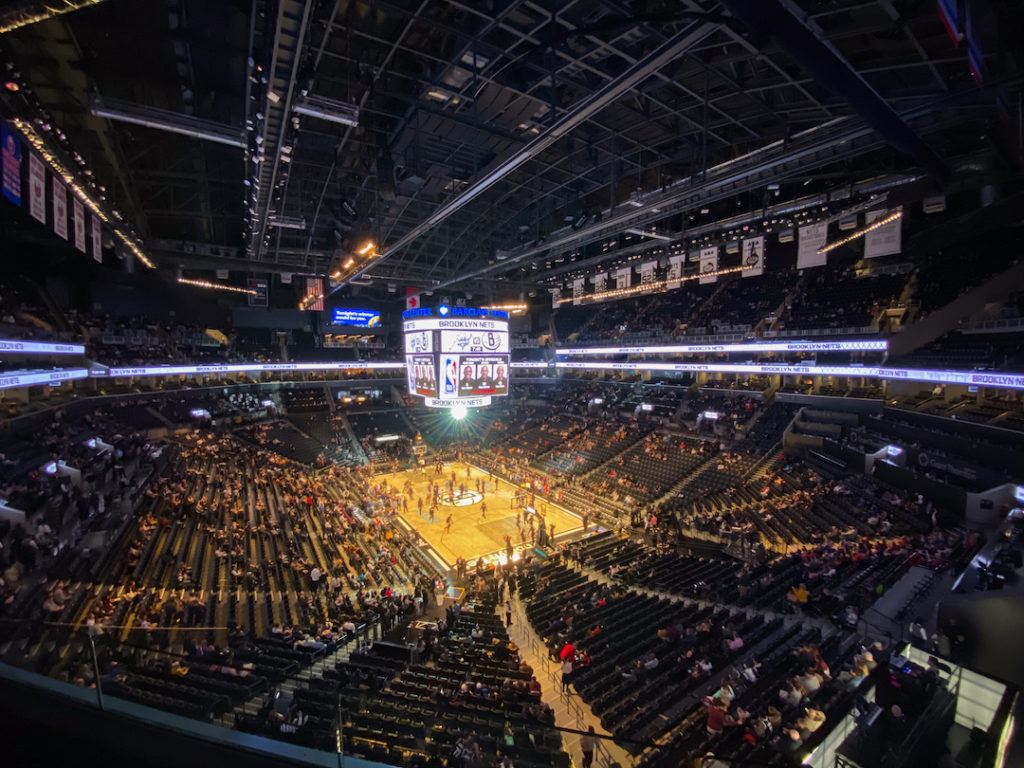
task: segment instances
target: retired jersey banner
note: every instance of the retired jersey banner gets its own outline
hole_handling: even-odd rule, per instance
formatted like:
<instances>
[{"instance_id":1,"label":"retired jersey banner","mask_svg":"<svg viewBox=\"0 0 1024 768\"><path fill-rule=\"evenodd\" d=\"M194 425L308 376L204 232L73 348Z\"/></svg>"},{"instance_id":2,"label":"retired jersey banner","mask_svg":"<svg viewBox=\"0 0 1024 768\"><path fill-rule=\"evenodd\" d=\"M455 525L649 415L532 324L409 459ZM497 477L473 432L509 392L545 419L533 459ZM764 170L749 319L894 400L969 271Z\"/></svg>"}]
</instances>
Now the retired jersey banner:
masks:
<instances>
[{"instance_id":1,"label":"retired jersey banner","mask_svg":"<svg viewBox=\"0 0 1024 768\"><path fill-rule=\"evenodd\" d=\"M45 189L45 172L42 160L35 153L29 153L29 182L30 204L30 214L38 221L45 224L46 220Z\"/></svg>"},{"instance_id":2,"label":"retired jersey banner","mask_svg":"<svg viewBox=\"0 0 1024 768\"><path fill-rule=\"evenodd\" d=\"M669 258L669 264L666 277L667 283L667 287L671 289L680 288L686 256L678 256Z\"/></svg>"},{"instance_id":3,"label":"retired jersey banner","mask_svg":"<svg viewBox=\"0 0 1024 768\"><path fill-rule=\"evenodd\" d=\"M21 168L22 148L20 139L17 133L9 123L4 122L0 127L0 142L2 142L2 188L3 196L16 205L21 205Z\"/></svg>"},{"instance_id":4,"label":"retired jersey banner","mask_svg":"<svg viewBox=\"0 0 1024 768\"><path fill-rule=\"evenodd\" d=\"M81 253L86 253L86 237L85 212L82 202L76 197L72 197L72 204L73 219L75 242L75 246Z\"/></svg>"},{"instance_id":5,"label":"retired jersey banner","mask_svg":"<svg viewBox=\"0 0 1024 768\"><path fill-rule=\"evenodd\" d=\"M102 263L103 259L102 248L102 233L101 222L97 216L93 213L91 224L92 254L93 259L98 263Z\"/></svg>"},{"instance_id":6,"label":"retired jersey banner","mask_svg":"<svg viewBox=\"0 0 1024 768\"><path fill-rule=\"evenodd\" d=\"M573 304L576 305L580 304L585 292L585 278L580 277L573 280L572 287Z\"/></svg>"},{"instance_id":7,"label":"retired jersey banner","mask_svg":"<svg viewBox=\"0 0 1024 768\"><path fill-rule=\"evenodd\" d=\"M818 250L826 244L827 238L827 222L820 222L799 228L799 235L797 261L797 268L800 269L824 266L827 262L827 254L819 254Z\"/></svg>"},{"instance_id":8,"label":"retired jersey banner","mask_svg":"<svg viewBox=\"0 0 1024 768\"><path fill-rule=\"evenodd\" d=\"M700 260L699 265L700 273L699 284L707 284L717 282L717 275L708 273L716 273L718 269L719 251L719 246L710 246L701 249L699 257Z\"/></svg>"},{"instance_id":9,"label":"retired jersey banner","mask_svg":"<svg viewBox=\"0 0 1024 768\"><path fill-rule=\"evenodd\" d=\"M602 272L594 275L590 278L593 285L595 293L601 293L607 291L608 279L608 272Z\"/></svg>"},{"instance_id":10,"label":"retired jersey banner","mask_svg":"<svg viewBox=\"0 0 1024 768\"><path fill-rule=\"evenodd\" d=\"M56 234L67 241L68 238L68 229L67 192L64 184L53 177L52 197L53 213L53 227Z\"/></svg>"},{"instance_id":11,"label":"retired jersey banner","mask_svg":"<svg viewBox=\"0 0 1024 768\"><path fill-rule=\"evenodd\" d=\"M615 279L616 289L625 289L631 287L632 273L632 268L628 267L617 270L615 273Z\"/></svg>"},{"instance_id":12,"label":"retired jersey banner","mask_svg":"<svg viewBox=\"0 0 1024 768\"><path fill-rule=\"evenodd\" d=\"M641 285L647 285L655 282L655 278L657 265L657 261L651 261L641 265L639 269Z\"/></svg>"},{"instance_id":13,"label":"retired jersey banner","mask_svg":"<svg viewBox=\"0 0 1024 768\"><path fill-rule=\"evenodd\" d=\"M763 275L764 269L764 236L759 236L754 238L744 239L742 243L742 262L743 268L741 274L742 277L750 277Z\"/></svg>"},{"instance_id":14,"label":"retired jersey banner","mask_svg":"<svg viewBox=\"0 0 1024 768\"><path fill-rule=\"evenodd\" d=\"M864 257L873 258L901 253L902 216L864 235ZM870 225L878 219L886 216L889 212L883 209L868 211L865 216L865 224Z\"/></svg>"},{"instance_id":15,"label":"retired jersey banner","mask_svg":"<svg viewBox=\"0 0 1024 768\"><path fill-rule=\"evenodd\" d=\"M560 306L561 294L561 288L550 289L551 298L552 302L552 308L556 309Z\"/></svg>"}]
</instances>

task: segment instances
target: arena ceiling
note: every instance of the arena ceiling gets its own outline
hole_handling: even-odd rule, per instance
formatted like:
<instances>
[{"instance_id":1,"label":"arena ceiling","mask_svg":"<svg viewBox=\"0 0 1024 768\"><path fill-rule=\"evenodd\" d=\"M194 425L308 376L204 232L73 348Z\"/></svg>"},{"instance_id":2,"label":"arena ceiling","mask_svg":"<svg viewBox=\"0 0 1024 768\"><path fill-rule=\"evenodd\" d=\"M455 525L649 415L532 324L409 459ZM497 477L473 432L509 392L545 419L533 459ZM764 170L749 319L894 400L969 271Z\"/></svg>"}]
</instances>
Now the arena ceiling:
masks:
<instances>
[{"instance_id":1,"label":"arena ceiling","mask_svg":"<svg viewBox=\"0 0 1024 768\"><path fill-rule=\"evenodd\" d=\"M186 261L258 271L328 272L369 237L383 256L361 271L363 281L424 286L533 285L558 274L557 262L587 256L586 247L630 228L652 229L673 238L728 215L862 181L926 179L933 190L973 175L1016 174L999 129L1000 108L1015 121L1020 97L1020 15L1010 0L985 0L974 35L982 43L983 79L972 80L964 44L954 45L928 0L219 0L106 0L77 11L16 28L43 4L18 1L0 17L0 59L14 66L164 265ZM324 119L296 110L322 97L359 109L355 126Z\"/></svg>"}]
</instances>

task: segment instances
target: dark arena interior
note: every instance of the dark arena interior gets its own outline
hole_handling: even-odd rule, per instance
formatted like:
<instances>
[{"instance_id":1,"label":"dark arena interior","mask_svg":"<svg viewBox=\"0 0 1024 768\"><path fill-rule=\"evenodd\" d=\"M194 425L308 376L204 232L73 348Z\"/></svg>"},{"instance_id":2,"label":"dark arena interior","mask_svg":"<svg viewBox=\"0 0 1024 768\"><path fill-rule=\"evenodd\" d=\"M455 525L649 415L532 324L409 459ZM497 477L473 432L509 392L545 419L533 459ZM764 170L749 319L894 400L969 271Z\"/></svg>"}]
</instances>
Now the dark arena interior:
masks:
<instances>
[{"instance_id":1,"label":"dark arena interior","mask_svg":"<svg viewBox=\"0 0 1024 768\"><path fill-rule=\"evenodd\" d=\"M1024 5L1010 0L9 0L0 4L0 765L395 767L400 768L1019 768L1024 625Z\"/></svg>"}]
</instances>

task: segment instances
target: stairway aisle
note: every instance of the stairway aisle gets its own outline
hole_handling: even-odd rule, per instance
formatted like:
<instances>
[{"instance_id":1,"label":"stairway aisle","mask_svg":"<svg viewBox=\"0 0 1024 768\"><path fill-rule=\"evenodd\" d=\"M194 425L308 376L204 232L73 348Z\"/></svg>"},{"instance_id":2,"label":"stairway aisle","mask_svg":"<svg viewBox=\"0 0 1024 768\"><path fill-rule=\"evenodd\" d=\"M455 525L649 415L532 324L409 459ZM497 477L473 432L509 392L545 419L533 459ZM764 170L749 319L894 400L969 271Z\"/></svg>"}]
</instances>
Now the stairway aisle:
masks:
<instances>
[{"instance_id":1,"label":"stairway aisle","mask_svg":"<svg viewBox=\"0 0 1024 768\"><path fill-rule=\"evenodd\" d=\"M567 694L561 693L561 674L560 665L550 657L543 642L530 625L526 617L526 607L517 594L512 599L513 615L512 624L508 629L508 634L518 647L522 659L529 664L541 686L541 699L554 710L556 727L578 731L586 731L591 724L599 736L611 735L601 726L599 718L592 712L588 704L574 692ZM600 744L594 758L594 767L599 768L608 768L616 763L623 768L634 765L635 759L610 739L598 739ZM562 732L563 748L571 757L575 766L581 766L580 734ZM504 621L503 600L496 606L499 614Z\"/></svg>"}]
</instances>

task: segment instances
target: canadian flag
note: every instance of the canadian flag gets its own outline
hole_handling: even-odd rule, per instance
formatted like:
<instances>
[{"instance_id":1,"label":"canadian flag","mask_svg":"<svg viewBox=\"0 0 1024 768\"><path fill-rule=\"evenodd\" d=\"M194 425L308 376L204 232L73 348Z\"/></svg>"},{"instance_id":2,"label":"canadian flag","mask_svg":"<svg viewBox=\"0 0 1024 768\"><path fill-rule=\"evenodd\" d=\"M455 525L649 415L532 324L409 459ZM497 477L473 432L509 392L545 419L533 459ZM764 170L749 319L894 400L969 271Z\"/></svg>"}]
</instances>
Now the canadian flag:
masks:
<instances>
[{"instance_id":1,"label":"canadian flag","mask_svg":"<svg viewBox=\"0 0 1024 768\"><path fill-rule=\"evenodd\" d=\"M420 308L420 298L419 289L415 287L406 287L406 309L416 309Z\"/></svg>"}]
</instances>

